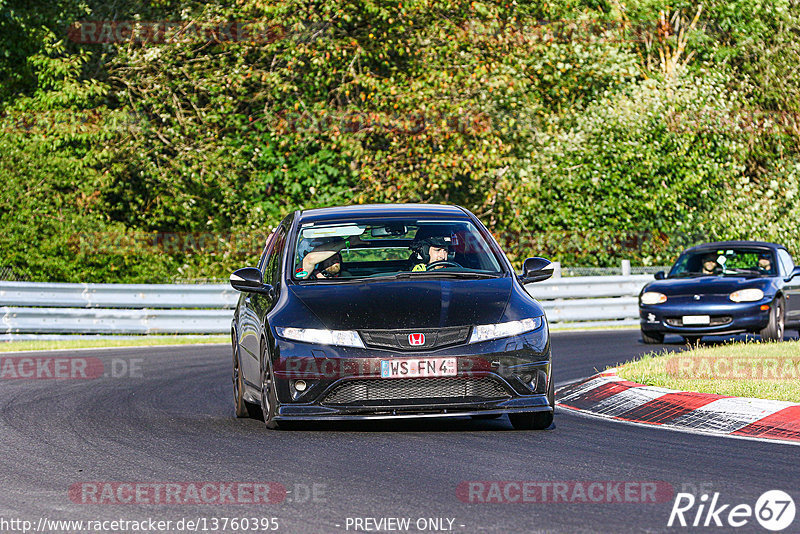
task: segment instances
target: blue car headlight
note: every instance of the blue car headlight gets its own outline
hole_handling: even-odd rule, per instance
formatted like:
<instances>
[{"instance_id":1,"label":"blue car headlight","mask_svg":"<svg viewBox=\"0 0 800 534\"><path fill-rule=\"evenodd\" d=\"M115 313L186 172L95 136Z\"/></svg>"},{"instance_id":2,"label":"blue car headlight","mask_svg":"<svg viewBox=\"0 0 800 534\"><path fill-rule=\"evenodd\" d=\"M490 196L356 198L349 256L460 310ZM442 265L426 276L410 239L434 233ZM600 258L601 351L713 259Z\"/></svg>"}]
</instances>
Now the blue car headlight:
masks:
<instances>
[{"instance_id":1,"label":"blue car headlight","mask_svg":"<svg viewBox=\"0 0 800 534\"><path fill-rule=\"evenodd\" d=\"M755 302L763 299L764 295L763 290L756 288L749 288L736 291L730 294L729 297L733 302Z\"/></svg>"},{"instance_id":2,"label":"blue car headlight","mask_svg":"<svg viewBox=\"0 0 800 534\"><path fill-rule=\"evenodd\" d=\"M653 305L662 303L667 301L667 296L661 293L648 291L643 293L640 298L641 304L648 305Z\"/></svg>"},{"instance_id":3,"label":"blue car headlight","mask_svg":"<svg viewBox=\"0 0 800 534\"><path fill-rule=\"evenodd\" d=\"M474 327L468 343L473 343L517 335L538 329L542 324L543 316L533 318L529 318L518 321L513 321L495 324L479 325Z\"/></svg>"}]
</instances>

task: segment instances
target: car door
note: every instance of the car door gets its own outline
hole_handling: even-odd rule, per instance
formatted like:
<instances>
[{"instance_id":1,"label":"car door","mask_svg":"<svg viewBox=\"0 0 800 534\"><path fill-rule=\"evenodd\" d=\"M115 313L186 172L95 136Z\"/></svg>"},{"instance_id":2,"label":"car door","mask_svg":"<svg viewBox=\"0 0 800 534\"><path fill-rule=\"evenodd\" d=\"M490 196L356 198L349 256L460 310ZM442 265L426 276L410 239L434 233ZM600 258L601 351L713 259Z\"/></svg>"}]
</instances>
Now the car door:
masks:
<instances>
[{"instance_id":1,"label":"car door","mask_svg":"<svg viewBox=\"0 0 800 534\"><path fill-rule=\"evenodd\" d=\"M260 324L259 317L254 306L254 297L258 293L242 293L238 321L238 335L242 358L240 363L245 381L257 385L259 369L257 363L259 355ZM262 273L262 277L275 242L276 233L274 231L268 238L263 252L257 267Z\"/></svg>"},{"instance_id":2,"label":"car door","mask_svg":"<svg viewBox=\"0 0 800 534\"><path fill-rule=\"evenodd\" d=\"M264 283L272 286L274 291L270 294L260 293L251 293L248 305L251 310L257 334L252 341L251 353L253 357L249 363L248 375L256 384L260 378L260 357L261 339L267 337L263 330L265 323L265 317L268 311L274 306L281 289L281 267L286 246L287 226L283 224L276 230L274 239L266 259L261 269Z\"/></svg>"},{"instance_id":3,"label":"car door","mask_svg":"<svg viewBox=\"0 0 800 534\"><path fill-rule=\"evenodd\" d=\"M784 293L786 305L786 323L800 323L800 277L795 277L784 285ZM785 279L790 276L795 266L790 254L785 250L779 248L778 253L780 275Z\"/></svg>"}]
</instances>

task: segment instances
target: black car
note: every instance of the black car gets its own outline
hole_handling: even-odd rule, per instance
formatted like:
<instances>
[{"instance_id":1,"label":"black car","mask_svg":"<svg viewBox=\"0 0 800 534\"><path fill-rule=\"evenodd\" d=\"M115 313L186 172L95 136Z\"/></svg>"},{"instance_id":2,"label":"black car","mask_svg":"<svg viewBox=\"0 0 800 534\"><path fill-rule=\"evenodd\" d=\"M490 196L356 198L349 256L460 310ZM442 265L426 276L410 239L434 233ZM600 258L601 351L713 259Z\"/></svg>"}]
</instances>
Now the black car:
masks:
<instances>
[{"instance_id":1,"label":"black car","mask_svg":"<svg viewBox=\"0 0 800 534\"><path fill-rule=\"evenodd\" d=\"M764 340L783 340L785 328L800 329L800 267L795 266L791 256L785 247L772 243L753 241L722 241L695 246L684 251L666 276L661 272L655 275L656 281L647 284L642 290L639 297L640 320L642 339L645 343L662 343L665 334L679 334L688 342L696 342L704 335L722 335L744 333L759 333Z\"/></svg>"},{"instance_id":2,"label":"black car","mask_svg":"<svg viewBox=\"0 0 800 534\"><path fill-rule=\"evenodd\" d=\"M232 323L234 401L237 416L263 417L269 429L290 421L385 419L462 416L493 418L508 414L515 429L544 429L552 424L554 404L549 329L542 307L523 289L523 283L545 280L552 275L552 264L544 258L528 258L519 277L489 232L473 214L459 206L411 205L352 206L298 211L287 216L270 237L257 267L241 268L231 275L231 286L242 292Z\"/></svg>"}]
</instances>

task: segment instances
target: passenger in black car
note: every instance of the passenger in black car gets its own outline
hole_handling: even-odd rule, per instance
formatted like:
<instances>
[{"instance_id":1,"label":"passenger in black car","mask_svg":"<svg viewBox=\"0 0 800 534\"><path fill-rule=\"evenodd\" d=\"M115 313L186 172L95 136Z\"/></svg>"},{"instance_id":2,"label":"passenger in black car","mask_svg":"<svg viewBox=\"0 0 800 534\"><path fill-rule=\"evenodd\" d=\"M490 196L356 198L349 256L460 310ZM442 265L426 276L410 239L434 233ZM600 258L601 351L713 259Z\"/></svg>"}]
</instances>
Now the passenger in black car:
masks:
<instances>
[{"instance_id":1,"label":"passenger in black car","mask_svg":"<svg viewBox=\"0 0 800 534\"><path fill-rule=\"evenodd\" d=\"M323 279L326 278L335 278L348 274L342 270L342 257L340 251L352 245L362 245L366 243L357 235L336 242L323 244L317 247L307 254L302 261L302 270L295 274L296 278L304 279L313 278Z\"/></svg>"}]
</instances>

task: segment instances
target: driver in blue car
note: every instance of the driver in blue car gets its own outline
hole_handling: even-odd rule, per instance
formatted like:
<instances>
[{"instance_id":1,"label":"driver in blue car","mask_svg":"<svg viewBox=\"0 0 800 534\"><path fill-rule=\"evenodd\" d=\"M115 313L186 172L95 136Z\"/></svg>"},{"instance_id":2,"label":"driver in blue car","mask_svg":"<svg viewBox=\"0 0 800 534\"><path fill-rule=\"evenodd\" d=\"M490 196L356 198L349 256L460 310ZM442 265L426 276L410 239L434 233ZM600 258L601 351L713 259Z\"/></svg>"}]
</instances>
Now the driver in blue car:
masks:
<instances>
[{"instance_id":1,"label":"driver in blue car","mask_svg":"<svg viewBox=\"0 0 800 534\"><path fill-rule=\"evenodd\" d=\"M453 246L453 241L451 236L435 236L424 239L413 241L410 247L415 254L412 258L413 267L410 269L414 272L423 271L457 265L448 260L452 256ZM437 263L441 263L438 265L433 265Z\"/></svg>"},{"instance_id":2,"label":"driver in blue car","mask_svg":"<svg viewBox=\"0 0 800 534\"><path fill-rule=\"evenodd\" d=\"M760 273L765 274L774 274L772 270L771 258L769 254L759 254L759 257L757 265L757 269Z\"/></svg>"}]
</instances>

